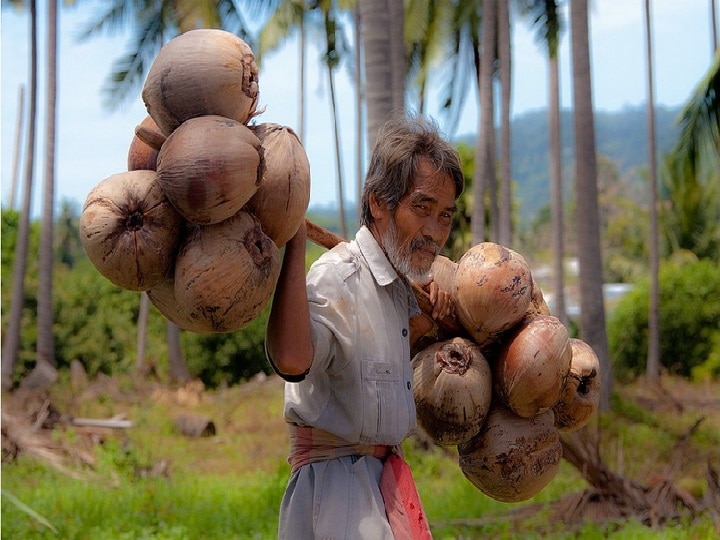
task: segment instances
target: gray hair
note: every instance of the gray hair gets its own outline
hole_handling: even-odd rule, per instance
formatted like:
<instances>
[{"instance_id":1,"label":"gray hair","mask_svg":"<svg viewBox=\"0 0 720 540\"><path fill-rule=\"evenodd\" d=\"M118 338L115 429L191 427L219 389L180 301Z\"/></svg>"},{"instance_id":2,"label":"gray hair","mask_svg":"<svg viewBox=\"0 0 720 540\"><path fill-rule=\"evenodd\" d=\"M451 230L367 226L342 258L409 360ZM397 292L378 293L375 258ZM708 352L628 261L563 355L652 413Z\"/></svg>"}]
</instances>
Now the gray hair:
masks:
<instances>
[{"instance_id":1,"label":"gray hair","mask_svg":"<svg viewBox=\"0 0 720 540\"><path fill-rule=\"evenodd\" d=\"M378 202L386 204L391 211L398 207L400 200L410 191L422 158L426 159L441 173L448 174L455 186L455 198L459 197L464 188L464 177L458 152L452 145L443 139L435 122L419 115L407 115L400 113L394 115L379 129L367 172L362 196L361 217L361 225L369 226L374 220L370 210L370 196L374 195Z\"/></svg>"}]
</instances>

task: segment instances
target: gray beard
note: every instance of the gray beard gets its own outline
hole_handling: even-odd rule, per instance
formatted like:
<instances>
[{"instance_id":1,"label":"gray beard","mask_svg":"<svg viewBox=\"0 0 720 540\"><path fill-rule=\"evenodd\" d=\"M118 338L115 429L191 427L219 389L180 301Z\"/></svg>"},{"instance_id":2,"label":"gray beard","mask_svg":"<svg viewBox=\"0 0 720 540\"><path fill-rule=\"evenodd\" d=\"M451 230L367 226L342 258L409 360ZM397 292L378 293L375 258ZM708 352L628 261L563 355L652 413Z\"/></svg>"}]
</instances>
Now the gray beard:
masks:
<instances>
[{"instance_id":1,"label":"gray beard","mask_svg":"<svg viewBox=\"0 0 720 540\"><path fill-rule=\"evenodd\" d=\"M431 269L431 264L426 268L414 268L412 265L412 254L414 250L427 243L433 243L428 241L413 241L410 246L409 250L398 245L397 240L397 231L394 220L393 221L390 228L381 235L380 242L383 249L391 264L398 274L410 280L420 283L425 283L429 281L429 273ZM434 245L436 256L439 251L439 247Z\"/></svg>"}]
</instances>

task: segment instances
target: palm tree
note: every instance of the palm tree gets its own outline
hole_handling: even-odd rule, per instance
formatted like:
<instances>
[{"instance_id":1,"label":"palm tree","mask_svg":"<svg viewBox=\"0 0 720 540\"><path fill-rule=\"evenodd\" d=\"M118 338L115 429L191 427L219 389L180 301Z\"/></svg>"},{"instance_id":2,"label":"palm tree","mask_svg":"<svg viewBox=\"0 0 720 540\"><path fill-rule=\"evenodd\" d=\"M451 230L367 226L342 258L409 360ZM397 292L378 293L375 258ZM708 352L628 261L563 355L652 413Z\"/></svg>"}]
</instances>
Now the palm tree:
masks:
<instances>
[{"instance_id":1,"label":"palm tree","mask_svg":"<svg viewBox=\"0 0 720 540\"><path fill-rule=\"evenodd\" d=\"M20 337L20 330L24 301L24 282L27 264L34 167L35 138L37 103L37 13L35 0L29 0L30 26L30 69L28 126L27 147L25 157L25 186L18 228L18 233L13 270L13 282L8 326L4 338L2 348L2 387L9 390L12 386L12 377L18 353Z\"/></svg>"},{"instance_id":2,"label":"palm tree","mask_svg":"<svg viewBox=\"0 0 720 540\"><path fill-rule=\"evenodd\" d=\"M486 240L485 223L485 210L484 206L486 185L490 187L491 205L491 224L497 224L494 199L495 171L495 139L493 85L493 65L495 56L496 34L496 0L483 0L482 23L482 60L480 68L479 86L480 90L480 115L479 136L476 143L476 162L473 178L472 237L474 244ZM493 227L494 233L498 229Z\"/></svg>"},{"instance_id":3,"label":"palm tree","mask_svg":"<svg viewBox=\"0 0 720 540\"><path fill-rule=\"evenodd\" d=\"M54 199L55 145L57 86L56 82L57 52L57 24L58 14L56 1L52 0L48 2L48 39L46 115L45 166L42 221L39 255L37 307L37 318L38 332L35 368L26 380L35 380L37 386L44 387L52 383L57 377L54 351L52 290L54 255L53 243L54 235Z\"/></svg>"},{"instance_id":4,"label":"palm tree","mask_svg":"<svg viewBox=\"0 0 720 540\"><path fill-rule=\"evenodd\" d=\"M500 170L498 206L498 226L496 236L498 243L509 247L512 243L512 219L511 166L511 125L510 118L511 96L511 53L510 16L508 2L499 1L497 10L499 77L501 89L501 117Z\"/></svg>"},{"instance_id":5,"label":"palm tree","mask_svg":"<svg viewBox=\"0 0 720 540\"><path fill-rule=\"evenodd\" d=\"M24 85L20 85L18 91L18 117L17 122L15 144L12 169L12 180L11 189L9 197L9 209L15 209L15 195L20 173L19 165L20 159L20 153L22 141L24 113L24 100L25 90Z\"/></svg>"},{"instance_id":6,"label":"palm tree","mask_svg":"<svg viewBox=\"0 0 720 540\"><path fill-rule=\"evenodd\" d=\"M654 103L653 67L652 44L652 32L650 8L650 0L645 0L646 50L647 55L648 99L647 103L648 113L648 142L649 186L650 194L649 203L650 225L650 250L649 265L651 284L649 299L648 328L648 346L646 370L646 377L651 383L658 380L660 372L660 325L659 296L659 243L657 203L658 199L656 163L656 145Z\"/></svg>"},{"instance_id":7,"label":"palm tree","mask_svg":"<svg viewBox=\"0 0 720 540\"><path fill-rule=\"evenodd\" d=\"M169 39L183 32L200 27L223 28L235 33L244 39L249 40L247 25L233 0L172 0L127 2L123 0L114 0L106 10L80 33L80 39L85 40L103 31L112 32L127 26L134 30L134 35L129 52L114 62L112 70L104 89L106 98L105 105L110 109L115 109L124 101L134 96L133 92L142 86L149 67L164 43Z\"/></svg>"},{"instance_id":8,"label":"palm tree","mask_svg":"<svg viewBox=\"0 0 720 540\"><path fill-rule=\"evenodd\" d=\"M393 0L359 0L360 4L361 34L363 49L365 80L365 91L367 115L367 148L373 148L377 130L393 111L404 107L404 78L406 74L403 33L404 17L402 9L397 9L400 3ZM392 71L399 65L403 65L402 77ZM401 56L403 60L395 59Z\"/></svg>"},{"instance_id":9,"label":"palm tree","mask_svg":"<svg viewBox=\"0 0 720 540\"><path fill-rule=\"evenodd\" d=\"M595 134L592 102L588 20L588 0L571 0L570 8L573 79L575 161L576 226L578 241L581 316L580 321L581 337L593 348L599 359L601 371L601 390L600 411L610 410L610 394L612 390L612 372L609 359L602 286L602 262L600 246L600 221L598 207L597 172Z\"/></svg>"},{"instance_id":10,"label":"palm tree","mask_svg":"<svg viewBox=\"0 0 720 540\"><path fill-rule=\"evenodd\" d=\"M569 323L566 308L564 289L565 285L564 256L564 220L563 203L560 104L559 79L559 61L558 52L560 37L565 25L560 12L559 3L554 0L531 0L523 9L523 13L531 18L537 29L537 39L547 47L549 96L548 105L549 147L549 176L550 180L553 263L554 268L552 286L554 294L553 312L565 326Z\"/></svg>"}]
</instances>

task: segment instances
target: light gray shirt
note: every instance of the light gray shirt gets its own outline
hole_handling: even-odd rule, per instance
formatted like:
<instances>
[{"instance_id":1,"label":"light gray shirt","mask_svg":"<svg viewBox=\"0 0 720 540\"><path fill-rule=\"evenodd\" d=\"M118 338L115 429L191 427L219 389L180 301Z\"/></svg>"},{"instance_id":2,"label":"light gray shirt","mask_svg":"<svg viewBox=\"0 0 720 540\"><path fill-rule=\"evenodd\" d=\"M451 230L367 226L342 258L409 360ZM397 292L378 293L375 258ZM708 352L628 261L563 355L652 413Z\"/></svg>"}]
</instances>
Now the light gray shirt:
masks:
<instances>
[{"instance_id":1,"label":"light gray shirt","mask_svg":"<svg viewBox=\"0 0 720 540\"><path fill-rule=\"evenodd\" d=\"M340 244L320 257L308 272L307 283L315 358L304 381L285 383L285 418L288 422L316 427L334 434L351 443L397 445L415 428L415 407L411 383L412 379L409 337L409 317L420 312L413 293L407 281L399 277L369 230L362 226L353 242Z\"/></svg>"}]
</instances>

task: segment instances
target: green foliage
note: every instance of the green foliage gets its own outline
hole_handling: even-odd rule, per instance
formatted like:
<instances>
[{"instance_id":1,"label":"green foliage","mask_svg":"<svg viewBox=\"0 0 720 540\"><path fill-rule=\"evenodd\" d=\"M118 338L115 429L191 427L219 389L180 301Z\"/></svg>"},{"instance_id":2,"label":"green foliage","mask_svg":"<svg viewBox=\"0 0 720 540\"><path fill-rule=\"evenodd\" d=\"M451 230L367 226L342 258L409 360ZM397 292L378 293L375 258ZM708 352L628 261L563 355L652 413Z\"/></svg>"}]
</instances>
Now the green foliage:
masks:
<instances>
[{"instance_id":1,"label":"green foliage","mask_svg":"<svg viewBox=\"0 0 720 540\"><path fill-rule=\"evenodd\" d=\"M259 316L239 331L220 334L197 334L185 332L182 337L183 348L186 355L189 370L197 376L209 387L216 387L222 384L232 385L247 379L260 372L271 373L271 368L265 357L264 344L265 331L270 308L270 301Z\"/></svg>"},{"instance_id":2,"label":"green foliage","mask_svg":"<svg viewBox=\"0 0 720 540\"><path fill-rule=\"evenodd\" d=\"M694 374L716 377L720 376L718 361L720 337L720 268L709 259L675 264L667 263L660 268L660 350L661 364L666 370L685 376ZM614 373L618 375L635 376L644 372L647 355L648 331L649 279L637 283L636 287L621 299L608 322L608 335Z\"/></svg>"}]
</instances>

